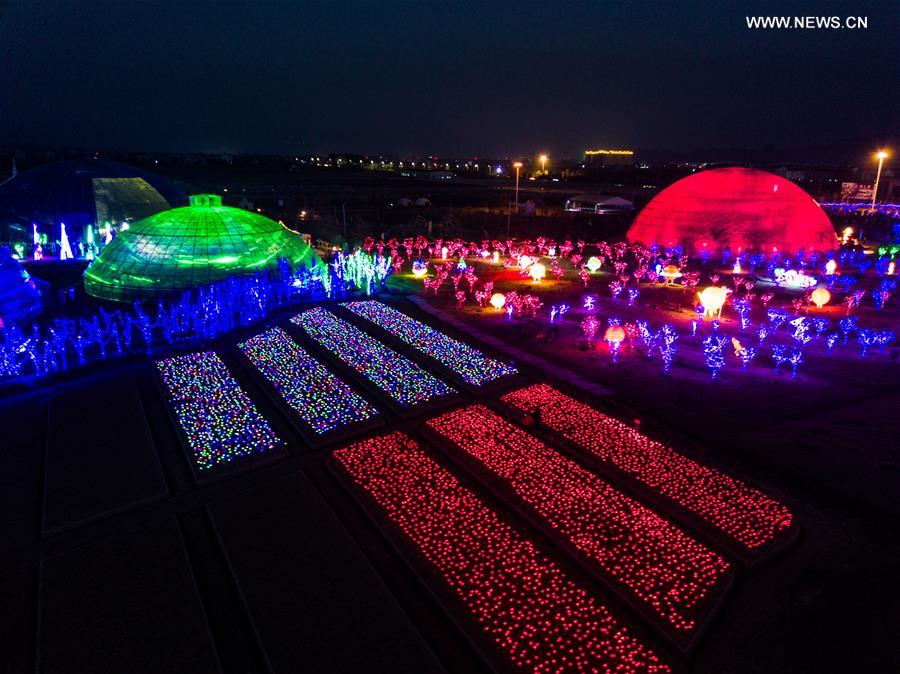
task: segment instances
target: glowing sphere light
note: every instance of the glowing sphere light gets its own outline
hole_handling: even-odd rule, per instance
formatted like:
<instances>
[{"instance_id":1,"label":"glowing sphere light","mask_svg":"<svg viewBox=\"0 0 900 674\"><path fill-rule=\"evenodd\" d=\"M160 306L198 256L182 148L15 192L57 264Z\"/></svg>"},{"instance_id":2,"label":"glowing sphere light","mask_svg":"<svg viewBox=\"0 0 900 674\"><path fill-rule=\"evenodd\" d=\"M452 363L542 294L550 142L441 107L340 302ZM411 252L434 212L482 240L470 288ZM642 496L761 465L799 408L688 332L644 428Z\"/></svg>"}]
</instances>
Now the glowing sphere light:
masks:
<instances>
[{"instance_id":1,"label":"glowing sphere light","mask_svg":"<svg viewBox=\"0 0 900 674\"><path fill-rule=\"evenodd\" d=\"M505 295L502 293L494 293L490 299L490 303L494 308L498 310L502 310L505 305L506 301Z\"/></svg>"},{"instance_id":2,"label":"glowing sphere light","mask_svg":"<svg viewBox=\"0 0 900 674\"><path fill-rule=\"evenodd\" d=\"M621 344L624 340L626 335L624 329L621 325L610 325L604 333L604 340L610 343Z\"/></svg>"},{"instance_id":3,"label":"glowing sphere light","mask_svg":"<svg viewBox=\"0 0 900 674\"><path fill-rule=\"evenodd\" d=\"M823 306L828 303L831 298L830 292L825 288L818 288L811 293L811 299L818 309L822 309Z\"/></svg>"},{"instance_id":4,"label":"glowing sphere light","mask_svg":"<svg viewBox=\"0 0 900 674\"><path fill-rule=\"evenodd\" d=\"M531 277L535 283L540 283L546 275L546 269L544 265L540 263L535 263L529 267L529 273Z\"/></svg>"},{"instance_id":5,"label":"glowing sphere light","mask_svg":"<svg viewBox=\"0 0 900 674\"><path fill-rule=\"evenodd\" d=\"M587 260L586 265L589 271L593 273L597 272L601 268L602 264L599 258L592 256Z\"/></svg>"}]
</instances>

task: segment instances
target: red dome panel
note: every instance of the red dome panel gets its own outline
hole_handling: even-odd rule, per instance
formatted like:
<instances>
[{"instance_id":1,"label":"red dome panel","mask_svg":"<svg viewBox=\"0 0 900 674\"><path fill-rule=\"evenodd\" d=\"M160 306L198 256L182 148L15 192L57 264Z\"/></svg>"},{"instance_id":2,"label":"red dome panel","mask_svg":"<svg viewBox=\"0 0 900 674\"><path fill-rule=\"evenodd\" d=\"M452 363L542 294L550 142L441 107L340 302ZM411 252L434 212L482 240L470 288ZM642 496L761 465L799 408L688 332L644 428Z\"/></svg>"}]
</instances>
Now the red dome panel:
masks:
<instances>
[{"instance_id":1,"label":"red dome panel","mask_svg":"<svg viewBox=\"0 0 900 674\"><path fill-rule=\"evenodd\" d=\"M679 180L652 199L636 218L627 235L628 240L664 246L683 245L687 252L707 250L717 252L728 246L733 250L760 250L766 252L793 252L800 249L827 250L837 247L837 238L830 220L810 195L792 182L766 171L742 168L723 168L704 171Z\"/></svg>"}]
</instances>

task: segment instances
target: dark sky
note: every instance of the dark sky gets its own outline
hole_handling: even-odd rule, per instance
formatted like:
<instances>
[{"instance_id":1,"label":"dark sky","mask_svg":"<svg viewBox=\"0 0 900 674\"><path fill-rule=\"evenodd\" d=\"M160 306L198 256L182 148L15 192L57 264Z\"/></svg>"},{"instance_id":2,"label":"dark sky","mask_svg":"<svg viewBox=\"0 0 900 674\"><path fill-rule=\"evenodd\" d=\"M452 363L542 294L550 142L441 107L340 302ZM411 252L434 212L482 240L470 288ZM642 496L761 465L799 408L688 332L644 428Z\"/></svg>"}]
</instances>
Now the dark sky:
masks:
<instances>
[{"instance_id":1,"label":"dark sky","mask_svg":"<svg viewBox=\"0 0 900 674\"><path fill-rule=\"evenodd\" d=\"M598 146L683 150L719 146L803 146L862 136L887 136L897 132L900 48L900 0L840 2L659 2L655 1L525 2L422 0L411 2L223 3L123 1L0 2L0 142L126 149L304 153L339 151L374 153L502 156L546 150L559 156ZM745 15L867 15L867 30L748 30Z\"/></svg>"}]
</instances>

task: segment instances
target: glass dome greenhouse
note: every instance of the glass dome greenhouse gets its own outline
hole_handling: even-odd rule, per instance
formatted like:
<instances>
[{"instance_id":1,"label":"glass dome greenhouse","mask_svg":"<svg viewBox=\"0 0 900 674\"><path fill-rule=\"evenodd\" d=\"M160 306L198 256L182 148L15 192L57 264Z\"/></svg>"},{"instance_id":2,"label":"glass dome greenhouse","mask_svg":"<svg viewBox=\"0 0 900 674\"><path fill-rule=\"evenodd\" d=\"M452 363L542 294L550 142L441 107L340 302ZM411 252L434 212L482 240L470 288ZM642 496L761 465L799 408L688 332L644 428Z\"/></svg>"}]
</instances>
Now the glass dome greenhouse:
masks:
<instances>
[{"instance_id":1,"label":"glass dome greenhouse","mask_svg":"<svg viewBox=\"0 0 900 674\"><path fill-rule=\"evenodd\" d=\"M231 276L278 268L279 260L285 260L297 271L325 270L324 264L312 248L298 235L273 220L252 212L222 205L221 197L214 195L190 196L190 206L167 210L136 222L115 237L85 271L84 282L87 293L102 299L128 301L176 293L225 279Z\"/></svg>"},{"instance_id":2,"label":"glass dome greenhouse","mask_svg":"<svg viewBox=\"0 0 900 674\"><path fill-rule=\"evenodd\" d=\"M681 245L691 252L717 252L727 247L734 251L758 250L766 252L794 252L801 249L822 251L834 249L838 242L830 219L810 195L789 180L762 170L732 167L705 170L679 180L655 196L638 215L627 234L628 240L667 247Z\"/></svg>"},{"instance_id":3,"label":"glass dome greenhouse","mask_svg":"<svg viewBox=\"0 0 900 674\"><path fill-rule=\"evenodd\" d=\"M138 168L110 161L91 159L58 161L25 171L0 184L0 233L4 240L31 241L33 224L42 233L54 238L59 236L60 223L65 223L70 237L79 240L88 224L99 229L106 221L118 225L124 221L132 222L171 208L187 205L187 196L172 183L156 175Z\"/></svg>"}]
</instances>

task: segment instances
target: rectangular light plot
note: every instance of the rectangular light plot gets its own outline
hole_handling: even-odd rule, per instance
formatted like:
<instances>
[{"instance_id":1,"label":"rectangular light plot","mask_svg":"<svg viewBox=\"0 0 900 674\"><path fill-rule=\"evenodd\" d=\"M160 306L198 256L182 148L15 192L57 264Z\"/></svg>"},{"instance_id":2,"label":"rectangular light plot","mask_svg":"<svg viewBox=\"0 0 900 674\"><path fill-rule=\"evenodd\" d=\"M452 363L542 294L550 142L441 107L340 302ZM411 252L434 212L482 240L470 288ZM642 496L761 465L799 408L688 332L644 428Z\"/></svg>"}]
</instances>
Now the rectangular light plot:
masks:
<instances>
[{"instance_id":1,"label":"rectangular light plot","mask_svg":"<svg viewBox=\"0 0 900 674\"><path fill-rule=\"evenodd\" d=\"M418 351L436 360L472 385L481 386L505 376L518 373L516 368L486 355L481 351L463 342L459 341L380 302L374 301L357 301L341 304L346 308L376 325L405 342Z\"/></svg>"},{"instance_id":2,"label":"rectangular light plot","mask_svg":"<svg viewBox=\"0 0 900 674\"><path fill-rule=\"evenodd\" d=\"M275 327L238 344L238 349L259 371L300 419L311 427L316 434L321 435L377 416L377 410L363 398L329 371L280 328Z\"/></svg>"},{"instance_id":3,"label":"rectangular light plot","mask_svg":"<svg viewBox=\"0 0 900 674\"><path fill-rule=\"evenodd\" d=\"M584 672L609 671L667 673L671 668L637 638L609 609L574 580L527 537L509 525L484 501L460 483L455 476L427 455L414 440L398 431L390 435L370 438L333 453L336 461L352 482L378 504L379 512L403 532L425 563L433 568L475 621L517 670Z\"/></svg>"},{"instance_id":4,"label":"rectangular light plot","mask_svg":"<svg viewBox=\"0 0 900 674\"><path fill-rule=\"evenodd\" d=\"M602 461L625 473L705 522L747 551L783 540L791 526L792 514L786 506L754 488L726 474L698 463L590 406L578 401L546 384L538 384L502 396L504 403L527 414L538 411L540 424Z\"/></svg>"},{"instance_id":5,"label":"rectangular light plot","mask_svg":"<svg viewBox=\"0 0 900 674\"><path fill-rule=\"evenodd\" d=\"M252 402L232 376L218 355L210 351L177 356L158 361L156 365L167 392L167 401L173 410L188 443L198 469L204 471L225 465L235 460L272 451L281 443L267 421L261 416Z\"/></svg>"},{"instance_id":6,"label":"rectangular light plot","mask_svg":"<svg viewBox=\"0 0 900 674\"><path fill-rule=\"evenodd\" d=\"M455 392L453 388L400 354L392 350L376 339L324 309L319 307L303 312L289 320L300 327L312 338L402 406L409 407L428 402Z\"/></svg>"},{"instance_id":7,"label":"rectangular light plot","mask_svg":"<svg viewBox=\"0 0 900 674\"><path fill-rule=\"evenodd\" d=\"M659 619L680 639L693 634L711 608L710 602L723 587L729 565L724 559L654 511L616 489L596 475L482 405L474 405L433 418L426 424L498 478L557 532L592 561L597 570L651 615Z\"/></svg>"}]
</instances>

